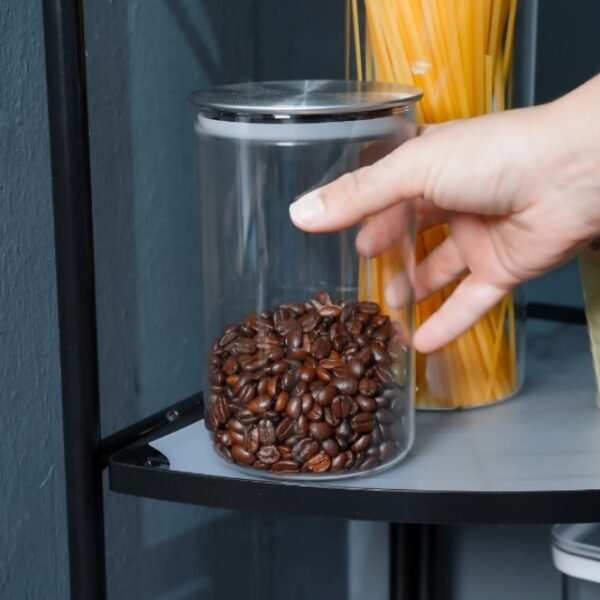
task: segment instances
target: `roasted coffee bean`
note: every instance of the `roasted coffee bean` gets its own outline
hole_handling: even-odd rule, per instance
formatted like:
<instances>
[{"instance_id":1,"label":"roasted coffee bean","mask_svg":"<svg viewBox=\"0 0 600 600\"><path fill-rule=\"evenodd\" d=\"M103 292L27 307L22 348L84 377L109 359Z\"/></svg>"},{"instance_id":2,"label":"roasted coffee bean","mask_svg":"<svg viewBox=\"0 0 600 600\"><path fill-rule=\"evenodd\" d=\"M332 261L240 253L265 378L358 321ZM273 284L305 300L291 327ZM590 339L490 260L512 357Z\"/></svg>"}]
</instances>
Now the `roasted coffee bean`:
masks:
<instances>
[{"instance_id":1,"label":"roasted coffee bean","mask_svg":"<svg viewBox=\"0 0 600 600\"><path fill-rule=\"evenodd\" d=\"M330 469L331 463L331 457L325 452L321 451L308 460L307 464L309 472L320 473L324 472Z\"/></svg>"},{"instance_id":2,"label":"roasted coffee bean","mask_svg":"<svg viewBox=\"0 0 600 600\"><path fill-rule=\"evenodd\" d=\"M315 369L305 366L299 369L299 377L301 381L308 383L312 382L315 377Z\"/></svg>"},{"instance_id":3,"label":"roasted coffee bean","mask_svg":"<svg viewBox=\"0 0 600 600\"><path fill-rule=\"evenodd\" d=\"M336 441L332 438L322 440L321 446L324 451L332 457L337 456L340 452L340 448Z\"/></svg>"},{"instance_id":4,"label":"roasted coffee bean","mask_svg":"<svg viewBox=\"0 0 600 600\"><path fill-rule=\"evenodd\" d=\"M375 426L377 427L374 427L371 433L371 440L373 444L380 444L383 440L383 438L379 426Z\"/></svg>"},{"instance_id":5,"label":"roasted coffee bean","mask_svg":"<svg viewBox=\"0 0 600 600\"><path fill-rule=\"evenodd\" d=\"M282 460L288 460L292 459L292 450L288 446L282 445L277 445L276 447L277 449L280 454Z\"/></svg>"},{"instance_id":6,"label":"roasted coffee bean","mask_svg":"<svg viewBox=\"0 0 600 600\"><path fill-rule=\"evenodd\" d=\"M301 380L300 379L292 391L292 395L295 396L301 396L309 390L309 387L307 383Z\"/></svg>"},{"instance_id":7,"label":"roasted coffee bean","mask_svg":"<svg viewBox=\"0 0 600 600\"><path fill-rule=\"evenodd\" d=\"M297 349L290 350L287 354L286 358L290 366L296 367L300 367L303 361L305 361L307 357L307 353L304 349L300 348L295 348Z\"/></svg>"},{"instance_id":8,"label":"roasted coffee bean","mask_svg":"<svg viewBox=\"0 0 600 600\"><path fill-rule=\"evenodd\" d=\"M359 452L364 450L368 447L370 440L370 434L363 434L352 444L351 449L355 452Z\"/></svg>"},{"instance_id":9,"label":"roasted coffee bean","mask_svg":"<svg viewBox=\"0 0 600 600\"><path fill-rule=\"evenodd\" d=\"M262 319L257 319L252 326L257 332L262 333L269 333L273 331L275 327L271 323L266 320Z\"/></svg>"},{"instance_id":10,"label":"roasted coffee bean","mask_svg":"<svg viewBox=\"0 0 600 600\"><path fill-rule=\"evenodd\" d=\"M346 463L347 459L345 454L341 453L333 457L330 470L332 472L338 472L343 471L346 467Z\"/></svg>"},{"instance_id":11,"label":"roasted coffee bean","mask_svg":"<svg viewBox=\"0 0 600 600\"><path fill-rule=\"evenodd\" d=\"M305 314L305 308L303 304L299 302L288 302L280 305L280 308L288 311L298 316Z\"/></svg>"},{"instance_id":12,"label":"roasted coffee bean","mask_svg":"<svg viewBox=\"0 0 600 600\"><path fill-rule=\"evenodd\" d=\"M268 445L274 443L276 439L275 427L271 421L264 419L257 424L259 440L262 445Z\"/></svg>"},{"instance_id":13,"label":"roasted coffee bean","mask_svg":"<svg viewBox=\"0 0 600 600\"><path fill-rule=\"evenodd\" d=\"M292 418L297 419L302 413L302 402L300 397L296 396L292 396L288 402L286 410L286 414Z\"/></svg>"},{"instance_id":14,"label":"roasted coffee bean","mask_svg":"<svg viewBox=\"0 0 600 600\"><path fill-rule=\"evenodd\" d=\"M325 386L320 380L314 380L309 386L309 390L314 400L316 400L316 399L322 390Z\"/></svg>"},{"instance_id":15,"label":"roasted coffee bean","mask_svg":"<svg viewBox=\"0 0 600 600\"><path fill-rule=\"evenodd\" d=\"M241 433L245 433L247 429L247 428L244 424L237 420L232 418L228 420L226 425L229 431L231 431Z\"/></svg>"},{"instance_id":16,"label":"roasted coffee bean","mask_svg":"<svg viewBox=\"0 0 600 600\"><path fill-rule=\"evenodd\" d=\"M285 336L292 331L298 328L298 320L291 318L290 319L286 319L282 321L278 322L275 328L279 335Z\"/></svg>"},{"instance_id":17,"label":"roasted coffee bean","mask_svg":"<svg viewBox=\"0 0 600 600\"><path fill-rule=\"evenodd\" d=\"M273 310L269 309L263 309L259 314L259 316L263 319L268 321L272 320L273 316Z\"/></svg>"},{"instance_id":18,"label":"roasted coffee bean","mask_svg":"<svg viewBox=\"0 0 600 600\"><path fill-rule=\"evenodd\" d=\"M256 460L252 465L253 468L255 469L264 470L268 470L269 467L270 466L264 463L259 460Z\"/></svg>"},{"instance_id":19,"label":"roasted coffee bean","mask_svg":"<svg viewBox=\"0 0 600 600\"><path fill-rule=\"evenodd\" d=\"M223 385L225 382L225 375L221 371L211 370L209 373L211 383L214 385Z\"/></svg>"},{"instance_id":20,"label":"roasted coffee bean","mask_svg":"<svg viewBox=\"0 0 600 600\"><path fill-rule=\"evenodd\" d=\"M306 333L312 331L320 324L321 318L316 312L309 312L301 317L298 322L303 332Z\"/></svg>"},{"instance_id":21,"label":"roasted coffee bean","mask_svg":"<svg viewBox=\"0 0 600 600\"><path fill-rule=\"evenodd\" d=\"M364 325L361 320L357 319L352 319L347 325L347 329L353 336L357 336L361 334L363 330Z\"/></svg>"},{"instance_id":22,"label":"roasted coffee bean","mask_svg":"<svg viewBox=\"0 0 600 600\"><path fill-rule=\"evenodd\" d=\"M320 291L316 293L315 298L320 304L324 305L333 304L332 299L330 293L326 290L320 290Z\"/></svg>"},{"instance_id":23,"label":"roasted coffee bean","mask_svg":"<svg viewBox=\"0 0 600 600\"><path fill-rule=\"evenodd\" d=\"M248 383L239 390L238 396L239 400L245 404L249 402L255 397L257 390L257 385L250 383Z\"/></svg>"},{"instance_id":24,"label":"roasted coffee bean","mask_svg":"<svg viewBox=\"0 0 600 600\"><path fill-rule=\"evenodd\" d=\"M308 392L305 392L301 397L301 410L302 414L306 415L310 410L312 408L313 402L312 394Z\"/></svg>"},{"instance_id":25,"label":"roasted coffee bean","mask_svg":"<svg viewBox=\"0 0 600 600\"><path fill-rule=\"evenodd\" d=\"M350 374L355 378L360 380L365 370L365 364L358 358L353 358L347 362L347 369Z\"/></svg>"},{"instance_id":26,"label":"roasted coffee bean","mask_svg":"<svg viewBox=\"0 0 600 600\"><path fill-rule=\"evenodd\" d=\"M301 438L294 431L294 435L293 435L285 440L284 445L288 446L289 448L293 448L298 442ZM294 423L294 428L295 426L295 421Z\"/></svg>"},{"instance_id":27,"label":"roasted coffee bean","mask_svg":"<svg viewBox=\"0 0 600 600\"><path fill-rule=\"evenodd\" d=\"M261 377L258 383L257 387L257 391L258 395L268 395L267 391L270 377Z\"/></svg>"},{"instance_id":28,"label":"roasted coffee bean","mask_svg":"<svg viewBox=\"0 0 600 600\"><path fill-rule=\"evenodd\" d=\"M341 310L338 306L329 304L325 304L318 309L318 312L321 317L335 319L340 316Z\"/></svg>"},{"instance_id":29,"label":"roasted coffee bean","mask_svg":"<svg viewBox=\"0 0 600 600\"><path fill-rule=\"evenodd\" d=\"M335 429L336 436L340 438L348 438L352 432L349 422L344 418Z\"/></svg>"},{"instance_id":30,"label":"roasted coffee bean","mask_svg":"<svg viewBox=\"0 0 600 600\"><path fill-rule=\"evenodd\" d=\"M277 462L281 459L281 454L274 445L265 445L258 451L257 456L259 460L267 465L270 465Z\"/></svg>"},{"instance_id":31,"label":"roasted coffee bean","mask_svg":"<svg viewBox=\"0 0 600 600\"><path fill-rule=\"evenodd\" d=\"M251 360L245 361L241 363L244 371L249 372L253 372L257 371L262 368L268 364L268 360L267 356L261 356Z\"/></svg>"},{"instance_id":32,"label":"roasted coffee bean","mask_svg":"<svg viewBox=\"0 0 600 600\"><path fill-rule=\"evenodd\" d=\"M379 462L377 457L372 457L367 456L357 467L359 471L366 471L375 468Z\"/></svg>"},{"instance_id":33,"label":"roasted coffee bean","mask_svg":"<svg viewBox=\"0 0 600 600\"><path fill-rule=\"evenodd\" d=\"M319 362L319 366L325 369L330 370L341 368L345 368L345 361L340 358L333 358L329 357L329 358L324 359Z\"/></svg>"},{"instance_id":34,"label":"roasted coffee bean","mask_svg":"<svg viewBox=\"0 0 600 600\"><path fill-rule=\"evenodd\" d=\"M376 396L374 399L375 403L378 408L386 408L390 406L391 402L391 400L384 396Z\"/></svg>"},{"instance_id":35,"label":"roasted coffee bean","mask_svg":"<svg viewBox=\"0 0 600 600\"><path fill-rule=\"evenodd\" d=\"M376 340L384 342L390 339L393 334L393 330L392 329L391 324L387 323L387 324L381 326L374 332L373 337Z\"/></svg>"},{"instance_id":36,"label":"roasted coffee bean","mask_svg":"<svg viewBox=\"0 0 600 600\"><path fill-rule=\"evenodd\" d=\"M349 446L348 440L345 438L336 435L335 438L334 438L339 447L341 452L343 452L347 450Z\"/></svg>"},{"instance_id":37,"label":"roasted coffee bean","mask_svg":"<svg viewBox=\"0 0 600 600\"><path fill-rule=\"evenodd\" d=\"M296 421L294 430L295 434L300 438L306 437L309 431L309 423L306 415L301 415Z\"/></svg>"},{"instance_id":38,"label":"roasted coffee bean","mask_svg":"<svg viewBox=\"0 0 600 600\"><path fill-rule=\"evenodd\" d=\"M318 366L315 371L315 372L317 376L322 382L327 384L328 383L332 381L333 377L333 375L328 371L322 367Z\"/></svg>"},{"instance_id":39,"label":"roasted coffee bean","mask_svg":"<svg viewBox=\"0 0 600 600\"><path fill-rule=\"evenodd\" d=\"M344 453L346 460L345 468L348 470L352 468L354 466L356 457L354 453L350 450L346 450Z\"/></svg>"},{"instance_id":40,"label":"roasted coffee bean","mask_svg":"<svg viewBox=\"0 0 600 600\"><path fill-rule=\"evenodd\" d=\"M255 339L256 347L261 350L268 351L274 348L280 347L281 342L280 337L276 334L273 333L269 334L261 334L257 335Z\"/></svg>"},{"instance_id":41,"label":"roasted coffee bean","mask_svg":"<svg viewBox=\"0 0 600 600\"><path fill-rule=\"evenodd\" d=\"M317 402L322 406L329 406L333 400L338 394L338 390L335 386L330 384L325 386L319 393L317 397Z\"/></svg>"},{"instance_id":42,"label":"roasted coffee bean","mask_svg":"<svg viewBox=\"0 0 600 600\"><path fill-rule=\"evenodd\" d=\"M379 446L375 445L376 446L371 446L366 449L365 452L368 457L372 457L379 458L380 452ZM372 438L370 442L373 442Z\"/></svg>"},{"instance_id":43,"label":"roasted coffee bean","mask_svg":"<svg viewBox=\"0 0 600 600\"><path fill-rule=\"evenodd\" d=\"M214 433L219 429L220 425L217 421L214 415L214 411L209 411L206 415L205 422L205 426L207 430Z\"/></svg>"},{"instance_id":44,"label":"roasted coffee bean","mask_svg":"<svg viewBox=\"0 0 600 600\"><path fill-rule=\"evenodd\" d=\"M344 323L351 317L355 309L355 304L353 303L344 303L341 310L340 319L341 322Z\"/></svg>"},{"instance_id":45,"label":"roasted coffee bean","mask_svg":"<svg viewBox=\"0 0 600 600\"><path fill-rule=\"evenodd\" d=\"M390 321L389 317L386 315L381 314L377 314L372 317L370 323L376 327L380 327L388 324Z\"/></svg>"},{"instance_id":46,"label":"roasted coffee bean","mask_svg":"<svg viewBox=\"0 0 600 600\"><path fill-rule=\"evenodd\" d=\"M274 375L280 375L286 372L288 368L288 365L286 361L282 360L278 360L271 365L271 373Z\"/></svg>"},{"instance_id":47,"label":"roasted coffee bean","mask_svg":"<svg viewBox=\"0 0 600 600\"><path fill-rule=\"evenodd\" d=\"M373 412L377 409L377 405L374 399L370 397L360 394L355 397L356 404L357 403L361 411L366 412Z\"/></svg>"},{"instance_id":48,"label":"roasted coffee bean","mask_svg":"<svg viewBox=\"0 0 600 600\"><path fill-rule=\"evenodd\" d=\"M389 367L377 366L375 370L376 377L381 383L385 387L393 385L395 382L395 377L392 370Z\"/></svg>"},{"instance_id":49,"label":"roasted coffee bean","mask_svg":"<svg viewBox=\"0 0 600 600\"><path fill-rule=\"evenodd\" d=\"M319 445L315 440L305 437L296 443L292 449L292 455L295 461L299 463L304 463L318 453Z\"/></svg>"},{"instance_id":50,"label":"roasted coffee bean","mask_svg":"<svg viewBox=\"0 0 600 600\"><path fill-rule=\"evenodd\" d=\"M231 446L233 442L232 441L230 434L226 431L217 431L215 434L215 438L217 441L225 446Z\"/></svg>"},{"instance_id":51,"label":"roasted coffee bean","mask_svg":"<svg viewBox=\"0 0 600 600\"><path fill-rule=\"evenodd\" d=\"M222 367L223 372L227 374L227 375L231 375L238 372L240 368L238 361L233 357L229 357L231 358L226 359Z\"/></svg>"},{"instance_id":52,"label":"roasted coffee bean","mask_svg":"<svg viewBox=\"0 0 600 600\"><path fill-rule=\"evenodd\" d=\"M285 357L285 350L281 347L273 347L266 350L266 355L269 361L272 363L278 362ZM273 367L273 364L271 364L271 371ZM273 373L276 374L278 373Z\"/></svg>"},{"instance_id":53,"label":"roasted coffee bean","mask_svg":"<svg viewBox=\"0 0 600 600\"><path fill-rule=\"evenodd\" d=\"M264 413L263 413L262 417L267 420L272 421L275 423L279 422L279 421L281 417L280 413L272 408Z\"/></svg>"},{"instance_id":54,"label":"roasted coffee bean","mask_svg":"<svg viewBox=\"0 0 600 600\"><path fill-rule=\"evenodd\" d=\"M376 423L375 416L370 413L360 413L351 418L350 425L353 430L360 433L370 433L374 427Z\"/></svg>"},{"instance_id":55,"label":"roasted coffee bean","mask_svg":"<svg viewBox=\"0 0 600 600\"><path fill-rule=\"evenodd\" d=\"M232 462L232 457L231 448L227 447L220 443L216 443L215 442L214 447L217 453L229 462Z\"/></svg>"},{"instance_id":56,"label":"roasted coffee bean","mask_svg":"<svg viewBox=\"0 0 600 600\"><path fill-rule=\"evenodd\" d=\"M239 335L237 331L233 330L233 331L226 332L221 339L219 343L219 346L224 347L226 346L235 340Z\"/></svg>"},{"instance_id":57,"label":"roasted coffee bean","mask_svg":"<svg viewBox=\"0 0 600 600\"><path fill-rule=\"evenodd\" d=\"M276 435L278 440L283 441L289 438L294 432L294 418L287 416L282 419L276 427Z\"/></svg>"},{"instance_id":58,"label":"roasted coffee bean","mask_svg":"<svg viewBox=\"0 0 600 600\"><path fill-rule=\"evenodd\" d=\"M312 342L310 349L310 352L315 359L320 361L327 358L331 351L331 343L329 339L325 336L321 336Z\"/></svg>"},{"instance_id":59,"label":"roasted coffee bean","mask_svg":"<svg viewBox=\"0 0 600 600\"><path fill-rule=\"evenodd\" d=\"M231 457L237 462L241 464L247 465L251 465L255 460L255 456L250 452L241 446L237 445L231 446Z\"/></svg>"},{"instance_id":60,"label":"roasted coffee bean","mask_svg":"<svg viewBox=\"0 0 600 600\"><path fill-rule=\"evenodd\" d=\"M292 460L280 460L272 465L271 468L272 471L278 473L294 473L300 471L300 465L296 462Z\"/></svg>"},{"instance_id":61,"label":"roasted coffee bean","mask_svg":"<svg viewBox=\"0 0 600 600\"><path fill-rule=\"evenodd\" d=\"M380 308L378 304L374 302L363 301L358 303L358 307L357 307L360 312L365 313L369 315L374 315L380 312Z\"/></svg>"},{"instance_id":62,"label":"roasted coffee bean","mask_svg":"<svg viewBox=\"0 0 600 600\"><path fill-rule=\"evenodd\" d=\"M260 443L258 427L252 427L248 432L246 439L246 443L245 447L251 454L255 454L260 446Z\"/></svg>"},{"instance_id":63,"label":"roasted coffee bean","mask_svg":"<svg viewBox=\"0 0 600 600\"><path fill-rule=\"evenodd\" d=\"M290 349L296 349L301 347L302 343L302 329L296 328L289 332L285 337L285 341L287 345Z\"/></svg>"},{"instance_id":64,"label":"roasted coffee bean","mask_svg":"<svg viewBox=\"0 0 600 600\"><path fill-rule=\"evenodd\" d=\"M381 431L382 437L384 441L391 440L393 439L393 435L391 426L389 424L385 423L379 423L378 426L379 430Z\"/></svg>"},{"instance_id":65,"label":"roasted coffee bean","mask_svg":"<svg viewBox=\"0 0 600 600\"><path fill-rule=\"evenodd\" d=\"M338 396L334 399L332 403L331 408L333 415L339 418L345 418L351 415L353 411L352 403L352 399L348 396Z\"/></svg>"},{"instance_id":66,"label":"roasted coffee bean","mask_svg":"<svg viewBox=\"0 0 600 600\"><path fill-rule=\"evenodd\" d=\"M356 379L352 377L337 377L332 380L331 384L335 386L342 394L349 395L355 394L358 388L358 383Z\"/></svg>"},{"instance_id":67,"label":"roasted coffee bean","mask_svg":"<svg viewBox=\"0 0 600 600\"><path fill-rule=\"evenodd\" d=\"M253 413L257 414L261 414L265 412L271 408L273 401L268 395L261 395L256 397L248 403L248 409Z\"/></svg>"},{"instance_id":68,"label":"roasted coffee bean","mask_svg":"<svg viewBox=\"0 0 600 600\"><path fill-rule=\"evenodd\" d=\"M396 419L393 412L389 409L383 408L376 411L375 416L378 422L382 424L388 424L394 422Z\"/></svg>"},{"instance_id":69,"label":"roasted coffee bean","mask_svg":"<svg viewBox=\"0 0 600 600\"><path fill-rule=\"evenodd\" d=\"M362 395L367 396L374 396L379 388L378 383L374 380L367 377L363 377L359 382L358 389Z\"/></svg>"},{"instance_id":70,"label":"roasted coffee bean","mask_svg":"<svg viewBox=\"0 0 600 600\"><path fill-rule=\"evenodd\" d=\"M318 421L322 420L323 416L323 408L317 402L313 402L310 410L306 414L307 418L311 421Z\"/></svg>"},{"instance_id":71,"label":"roasted coffee bean","mask_svg":"<svg viewBox=\"0 0 600 600\"><path fill-rule=\"evenodd\" d=\"M278 394L281 388L280 383L280 377L276 375L272 377L268 382L267 389L267 393L271 398L275 398Z\"/></svg>"},{"instance_id":72,"label":"roasted coffee bean","mask_svg":"<svg viewBox=\"0 0 600 600\"><path fill-rule=\"evenodd\" d=\"M283 390L289 391L293 388L296 379L294 373L290 371L286 371L282 376L281 381L281 386Z\"/></svg>"},{"instance_id":73,"label":"roasted coffee bean","mask_svg":"<svg viewBox=\"0 0 600 600\"><path fill-rule=\"evenodd\" d=\"M338 426L341 421L341 417L334 415L333 411L332 411L330 406L325 407L323 412L324 414L324 418L325 422L334 427Z\"/></svg>"},{"instance_id":74,"label":"roasted coffee bean","mask_svg":"<svg viewBox=\"0 0 600 600\"><path fill-rule=\"evenodd\" d=\"M216 400L212 408L212 411L214 415L215 421L220 424L225 424L229 418L230 412L229 406L227 402L223 396L219 396Z\"/></svg>"},{"instance_id":75,"label":"roasted coffee bean","mask_svg":"<svg viewBox=\"0 0 600 600\"><path fill-rule=\"evenodd\" d=\"M316 369L318 362L311 355L307 355L304 361L304 366L312 369Z\"/></svg>"},{"instance_id":76,"label":"roasted coffee bean","mask_svg":"<svg viewBox=\"0 0 600 600\"><path fill-rule=\"evenodd\" d=\"M318 422L311 422L309 426L309 432L312 437L313 438L319 441L322 441L328 438L333 434L333 430L332 426L327 423L323 421Z\"/></svg>"},{"instance_id":77,"label":"roasted coffee bean","mask_svg":"<svg viewBox=\"0 0 600 600\"><path fill-rule=\"evenodd\" d=\"M360 433L356 431L352 431L348 438L348 441L351 446L360 436Z\"/></svg>"},{"instance_id":78,"label":"roasted coffee bean","mask_svg":"<svg viewBox=\"0 0 600 600\"><path fill-rule=\"evenodd\" d=\"M311 334L307 333L303 333L302 342L302 349L308 354L310 351L312 341L311 336Z\"/></svg>"},{"instance_id":79,"label":"roasted coffee bean","mask_svg":"<svg viewBox=\"0 0 600 600\"><path fill-rule=\"evenodd\" d=\"M275 410L280 413L285 411L289 401L289 393L285 391L282 391L278 394L275 405Z\"/></svg>"}]
</instances>

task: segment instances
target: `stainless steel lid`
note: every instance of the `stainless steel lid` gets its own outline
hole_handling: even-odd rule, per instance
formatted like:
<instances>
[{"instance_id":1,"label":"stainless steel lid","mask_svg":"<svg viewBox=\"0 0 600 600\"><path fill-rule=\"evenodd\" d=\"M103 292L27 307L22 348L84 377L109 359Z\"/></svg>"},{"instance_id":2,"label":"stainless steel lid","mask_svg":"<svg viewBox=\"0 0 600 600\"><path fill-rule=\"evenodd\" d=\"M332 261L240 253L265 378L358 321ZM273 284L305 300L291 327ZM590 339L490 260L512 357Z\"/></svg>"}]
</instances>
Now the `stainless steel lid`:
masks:
<instances>
[{"instance_id":1,"label":"stainless steel lid","mask_svg":"<svg viewBox=\"0 0 600 600\"><path fill-rule=\"evenodd\" d=\"M193 93L190 99L200 113L214 119L235 120L239 118L254 121L287 119L330 120L337 117L341 118L364 117L366 113L377 113L392 112L396 109L416 103L423 94L418 88L400 84L335 80L298 80L288 81L252 82L218 86Z\"/></svg>"}]
</instances>

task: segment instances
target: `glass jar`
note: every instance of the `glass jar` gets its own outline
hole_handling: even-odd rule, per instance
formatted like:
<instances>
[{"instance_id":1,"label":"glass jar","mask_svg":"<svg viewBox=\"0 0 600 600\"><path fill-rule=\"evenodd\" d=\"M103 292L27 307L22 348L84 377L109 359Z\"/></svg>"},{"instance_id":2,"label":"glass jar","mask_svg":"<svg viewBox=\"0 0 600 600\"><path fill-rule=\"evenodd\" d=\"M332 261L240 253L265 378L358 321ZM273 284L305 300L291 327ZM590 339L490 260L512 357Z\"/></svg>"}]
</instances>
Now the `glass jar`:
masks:
<instances>
[{"instance_id":1,"label":"glass jar","mask_svg":"<svg viewBox=\"0 0 600 600\"><path fill-rule=\"evenodd\" d=\"M415 134L414 107L421 94L417 89L399 85L336 81L241 83L193 93L198 145L203 294L206 340L205 420L218 454L230 463L270 477L341 477L374 471L397 463L410 449L414 434L414 363L408 344L412 328L413 307L411 301L391 319L371 298L371 288L383 278L404 277L410 290L414 258L414 203L406 202L398 219L398 243L389 251L395 258L394 269L384 274L373 270L373 261L359 259L354 242L356 228L328 234L307 234L291 223L288 208L298 195L359 167Z\"/></svg>"}]
</instances>

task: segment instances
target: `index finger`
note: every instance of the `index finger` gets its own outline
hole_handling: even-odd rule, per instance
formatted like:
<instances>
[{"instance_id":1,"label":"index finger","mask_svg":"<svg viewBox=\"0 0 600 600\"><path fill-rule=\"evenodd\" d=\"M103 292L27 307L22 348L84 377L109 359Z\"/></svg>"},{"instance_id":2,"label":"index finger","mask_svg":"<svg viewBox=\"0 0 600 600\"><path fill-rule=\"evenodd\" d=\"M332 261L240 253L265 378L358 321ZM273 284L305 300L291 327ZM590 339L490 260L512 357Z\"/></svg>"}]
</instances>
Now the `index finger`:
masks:
<instances>
[{"instance_id":1,"label":"index finger","mask_svg":"<svg viewBox=\"0 0 600 600\"><path fill-rule=\"evenodd\" d=\"M309 232L322 232L339 230L356 224L366 217L379 212L396 203L423 195L426 180L428 160L427 138L418 137L406 142L387 155L371 165L362 167L302 196L290 205L290 217L296 226Z\"/></svg>"}]
</instances>

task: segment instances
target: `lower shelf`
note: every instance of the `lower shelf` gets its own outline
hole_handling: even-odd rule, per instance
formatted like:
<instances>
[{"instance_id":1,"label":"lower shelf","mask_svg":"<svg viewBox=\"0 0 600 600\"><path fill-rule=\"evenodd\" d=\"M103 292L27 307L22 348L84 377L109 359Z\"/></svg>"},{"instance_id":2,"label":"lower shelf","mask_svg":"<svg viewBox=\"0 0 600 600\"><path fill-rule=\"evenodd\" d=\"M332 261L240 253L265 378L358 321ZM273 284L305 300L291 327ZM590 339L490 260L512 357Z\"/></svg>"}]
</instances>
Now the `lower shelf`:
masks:
<instances>
[{"instance_id":1,"label":"lower shelf","mask_svg":"<svg viewBox=\"0 0 600 600\"><path fill-rule=\"evenodd\" d=\"M337 481L317 482L264 480L229 466L215 456L202 421L202 405L198 403L182 417L163 419L171 422L109 457L110 489L126 494L201 505L268 513L306 514L346 518L421 523L540 523L600 521L600 410L596 406L593 373L585 327L570 325L546 326L529 334L526 385L518 398L493 407L447 413L419 413L417 419L417 441L409 457L398 466L380 474Z\"/></svg>"}]
</instances>

